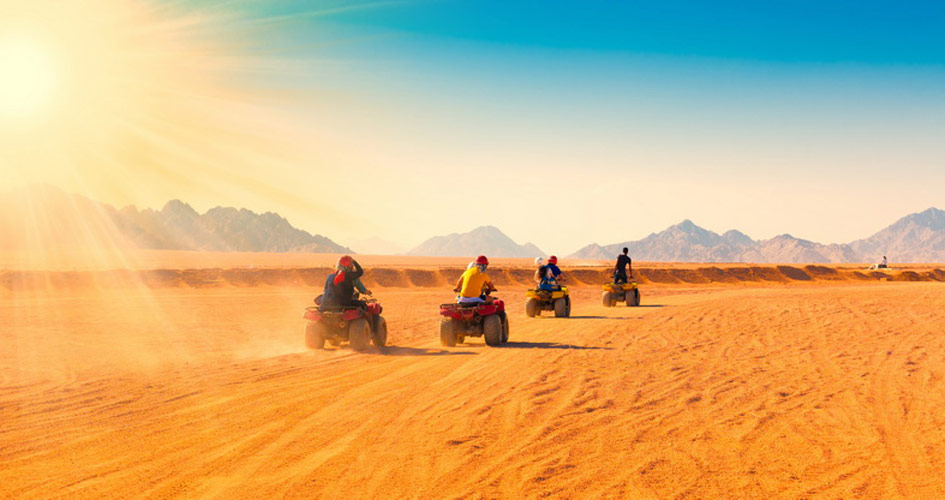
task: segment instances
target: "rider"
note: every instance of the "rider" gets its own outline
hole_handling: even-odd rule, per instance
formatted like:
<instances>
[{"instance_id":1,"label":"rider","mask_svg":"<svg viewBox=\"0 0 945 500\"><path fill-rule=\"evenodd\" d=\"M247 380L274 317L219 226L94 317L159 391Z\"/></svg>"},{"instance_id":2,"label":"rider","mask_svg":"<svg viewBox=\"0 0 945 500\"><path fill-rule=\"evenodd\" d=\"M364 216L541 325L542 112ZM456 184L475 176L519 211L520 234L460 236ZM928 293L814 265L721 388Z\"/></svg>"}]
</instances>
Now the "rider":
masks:
<instances>
[{"instance_id":1,"label":"rider","mask_svg":"<svg viewBox=\"0 0 945 500\"><path fill-rule=\"evenodd\" d=\"M363 273L363 269L358 262L348 255L344 255L337 261L336 272L331 274L327 277L320 308L322 309L351 307L364 305L364 301L354 300L354 292L356 285Z\"/></svg>"},{"instance_id":2,"label":"rider","mask_svg":"<svg viewBox=\"0 0 945 500\"><path fill-rule=\"evenodd\" d=\"M548 264L540 267L536 273L536 278L539 284L538 285L539 290L552 291L560 290L561 288L558 282L562 273L560 269L557 266L557 257L553 255L548 258Z\"/></svg>"},{"instance_id":3,"label":"rider","mask_svg":"<svg viewBox=\"0 0 945 500\"><path fill-rule=\"evenodd\" d=\"M475 266L468 269L463 273L457 282L454 292L459 292L457 303L464 304L490 303L493 299L489 296L484 294L483 290L492 291L496 290L489 277L486 273L489 262L485 255L479 255L475 261Z\"/></svg>"},{"instance_id":4,"label":"rider","mask_svg":"<svg viewBox=\"0 0 945 500\"><path fill-rule=\"evenodd\" d=\"M632 263L631 259L628 255L628 248L624 247L622 250L622 254L618 256L613 275L614 280L614 284L624 284L628 282L628 277L632 279ZM629 270L629 276L628 273L628 268Z\"/></svg>"}]
</instances>

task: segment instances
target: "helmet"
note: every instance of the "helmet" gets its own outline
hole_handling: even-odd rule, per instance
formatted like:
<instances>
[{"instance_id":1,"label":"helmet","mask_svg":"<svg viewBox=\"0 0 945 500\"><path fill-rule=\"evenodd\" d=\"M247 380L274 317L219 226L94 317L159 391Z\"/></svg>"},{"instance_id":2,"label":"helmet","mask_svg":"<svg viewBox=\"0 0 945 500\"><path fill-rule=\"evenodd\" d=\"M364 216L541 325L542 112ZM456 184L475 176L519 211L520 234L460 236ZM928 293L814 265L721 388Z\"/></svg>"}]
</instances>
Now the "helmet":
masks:
<instances>
[{"instance_id":1,"label":"helmet","mask_svg":"<svg viewBox=\"0 0 945 500\"><path fill-rule=\"evenodd\" d=\"M557 261L557 257L555 255L551 255L548 259L548 263L554 265L556 265Z\"/></svg>"},{"instance_id":2,"label":"helmet","mask_svg":"<svg viewBox=\"0 0 945 500\"><path fill-rule=\"evenodd\" d=\"M340 267L349 267L353 265L353 258L349 255L345 255L341 257L340 257L337 265Z\"/></svg>"},{"instance_id":3,"label":"helmet","mask_svg":"<svg viewBox=\"0 0 945 500\"><path fill-rule=\"evenodd\" d=\"M475 261L476 265L485 265L485 266L489 265L489 262L486 256L482 255L481 255L477 257Z\"/></svg>"},{"instance_id":4,"label":"helmet","mask_svg":"<svg viewBox=\"0 0 945 500\"><path fill-rule=\"evenodd\" d=\"M541 265L543 261L542 257L536 257L534 260L534 264L539 266Z\"/></svg>"}]
</instances>

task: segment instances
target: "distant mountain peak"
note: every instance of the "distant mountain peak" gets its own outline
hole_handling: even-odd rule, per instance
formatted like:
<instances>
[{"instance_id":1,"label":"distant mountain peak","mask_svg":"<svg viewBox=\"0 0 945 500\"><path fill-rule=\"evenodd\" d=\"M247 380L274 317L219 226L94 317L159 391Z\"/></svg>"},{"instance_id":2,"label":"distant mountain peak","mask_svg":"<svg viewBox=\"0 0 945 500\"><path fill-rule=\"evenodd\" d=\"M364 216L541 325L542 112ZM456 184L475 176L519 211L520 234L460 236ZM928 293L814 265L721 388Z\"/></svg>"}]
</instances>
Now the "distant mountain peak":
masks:
<instances>
[{"instance_id":1,"label":"distant mountain peak","mask_svg":"<svg viewBox=\"0 0 945 500\"><path fill-rule=\"evenodd\" d=\"M198 217L199 215L191 205L175 199L167 202L161 210L162 213L166 214L183 215L194 218Z\"/></svg>"},{"instance_id":2,"label":"distant mountain peak","mask_svg":"<svg viewBox=\"0 0 945 500\"><path fill-rule=\"evenodd\" d=\"M945 211L932 207L930 208L918 213L912 214L900 220L904 222L906 221L915 223L917 225L925 227L929 227L935 229L945 229Z\"/></svg>"},{"instance_id":3,"label":"distant mountain peak","mask_svg":"<svg viewBox=\"0 0 945 500\"><path fill-rule=\"evenodd\" d=\"M539 248L530 243L519 245L495 226L487 225L477 227L466 233L454 233L430 238L408 252L407 255L442 256L473 256L482 254L492 257L534 257L544 254Z\"/></svg>"},{"instance_id":4,"label":"distant mountain peak","mask_svg":"<svg viewBox=\"0 0 945 500\"><path fill-rule=\"evenodd\" d=\"M697 230L702 230L702 228L697 225L689 219L685 219L677 224L670 227L677 228L686 232L689 232Z\"/></svg>"}]
</instances>

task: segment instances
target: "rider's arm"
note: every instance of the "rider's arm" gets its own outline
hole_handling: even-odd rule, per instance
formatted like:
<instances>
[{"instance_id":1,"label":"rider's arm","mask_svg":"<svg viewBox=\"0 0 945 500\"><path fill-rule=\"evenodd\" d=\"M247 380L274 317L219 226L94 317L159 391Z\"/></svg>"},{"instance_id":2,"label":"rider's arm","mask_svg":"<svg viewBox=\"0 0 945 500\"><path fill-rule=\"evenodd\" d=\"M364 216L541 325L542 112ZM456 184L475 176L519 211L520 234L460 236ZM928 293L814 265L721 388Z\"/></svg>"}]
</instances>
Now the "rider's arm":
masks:
<instances>
[{"instance_id":1,"label":"rider's arm","mask_svg":"<svg viewBox=\"0 0 945 500\"><path fill-rule=\"evenodd\" d=\"M360 265L357 261L352 259L352 263L355 270L349 274L352 280L356 280L363 276L364 272Z\"/></svg>"},{"instance_id":2,"label":"rider's arm","mask_svg":"<svg viewBox=\"0 0 945 500\"><path fill-rule=\"evenodd\" d=\"M554 274L553 278L558 279L561 275L562 273L560 269L556 266L555 265L553 274Z\"/></svg>"},{"instance_id":3,"label":"rider's arm","mask_svg":"<svg viewBox=\"0 0 945 500\"><path fill-rule=\"evenodd\" d=\"M461 275L458 280L454 288L454 292L459 292L462 288L463 283L464 275Z\"/></svg>"},{"instance_id":4,"label":"rider's arm","mask_svg":"<svg viewBox=\"0 0 945 500\"><path fill-rule=\"evenodd\" d=\"M362 282L360 278L358 278L354 280L354 285L357 290L362 294L366 294L369 295L369 291L366 288Z\"/></svg>"}]
</instances>

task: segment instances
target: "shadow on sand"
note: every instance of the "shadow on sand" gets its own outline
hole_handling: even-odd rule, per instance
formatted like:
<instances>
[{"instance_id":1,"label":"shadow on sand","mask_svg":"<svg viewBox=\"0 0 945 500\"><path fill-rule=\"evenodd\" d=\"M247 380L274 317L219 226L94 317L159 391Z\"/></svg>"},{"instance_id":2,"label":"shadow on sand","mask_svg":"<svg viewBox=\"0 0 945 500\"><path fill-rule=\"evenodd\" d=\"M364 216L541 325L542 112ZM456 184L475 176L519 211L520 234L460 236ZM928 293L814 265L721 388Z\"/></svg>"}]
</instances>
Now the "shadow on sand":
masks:
<instances>
[{"instance_id":1,"label":"shadow on sand","mask_svg":"<svg viewBox=\"0 0 945 500\"><path fill-rule=\"evenodd\" d=\"M613 317L593 315L581 315L577 316L571 316L568 318L561 318L564 319L599 319L620 320L630 319L629 318L619 317ZM548 318L554 318L553 316Z\"/></svg>"},{"instance_id":2,"label":"shadow on sand","mask_svg":"<svg viewBox=\"0 0 945 500\"><path fill-rule=\"evenodd\" d=\"M511 341L506 344L502 345L501 348L518 348L541 349L557 349L590 350L614 350L610 347L588 346L582 346L570 344L565 344L554 342L519 342Z\"/></svg>"},{"instance_id":3,"label":"shadow on sand","mask_svg":"<svg viewBox=\"0 0 945 500\"><path fill-rule=\"evenodd\" d=\"M458 355L475 355L476 353L468 351L454 351L431 348L418 348L399 346L388 346L376 352L381 355L388 356L435 356Z\"/></svg>"}]
</instances>

